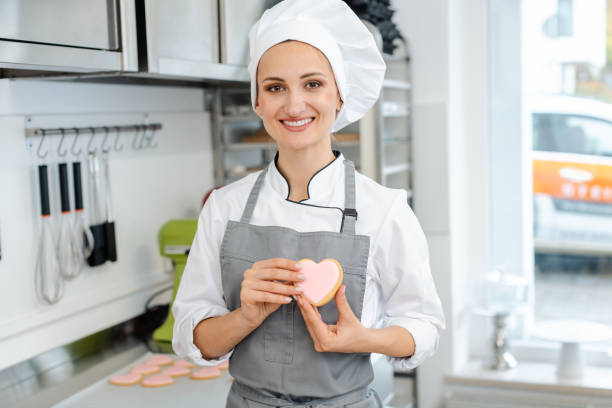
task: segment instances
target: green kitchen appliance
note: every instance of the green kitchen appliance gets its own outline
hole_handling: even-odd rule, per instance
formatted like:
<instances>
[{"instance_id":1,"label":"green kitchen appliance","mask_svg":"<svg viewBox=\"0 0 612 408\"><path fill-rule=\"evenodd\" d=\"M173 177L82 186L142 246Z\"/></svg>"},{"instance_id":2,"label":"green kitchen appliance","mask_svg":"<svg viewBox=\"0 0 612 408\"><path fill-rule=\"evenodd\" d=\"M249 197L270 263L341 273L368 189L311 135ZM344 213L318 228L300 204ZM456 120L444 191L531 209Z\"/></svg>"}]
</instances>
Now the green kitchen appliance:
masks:
<instances>
[{"instance_id":1,"label":"green kitchen appliance","mask_svg":"<svg viewBox=\"0 0 612 408\"><path fill-rule=\"evenodd\" d=\"M173 291L170 306L167 317L163 324L156 329L153 334L153 340L157 342L166 343L171 343L173 334L174 319L171 308L175 298L186 264L191 245L196 233L197 227L197 218L192 219L177 219L166 222L160 229L158 236L159 247L161 255L171 259L174 267L174 278Z\"/></svg>"}]
</instances>

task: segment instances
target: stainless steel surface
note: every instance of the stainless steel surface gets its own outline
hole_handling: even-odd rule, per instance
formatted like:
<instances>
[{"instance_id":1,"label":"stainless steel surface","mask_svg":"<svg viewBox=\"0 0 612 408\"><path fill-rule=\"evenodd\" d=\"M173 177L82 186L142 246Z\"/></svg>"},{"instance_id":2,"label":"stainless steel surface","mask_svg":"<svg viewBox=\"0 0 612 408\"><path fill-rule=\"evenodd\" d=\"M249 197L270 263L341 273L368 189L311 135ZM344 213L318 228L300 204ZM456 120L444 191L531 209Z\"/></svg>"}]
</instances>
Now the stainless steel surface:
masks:
<instances>
[{"instance_id":1,"label":"stainless steel surface","mask_svg":"<svg viewBox=\"0 0 612 408\"><path fill-rule=\"evenodd\" d=\"M118 0L119 8L119 15L121 47L122 71L137 72L139 68L138 63L137 34L136 14L134 0Z\"/></svg>"},{"instance_id":2,"label":"stainless steel surface","mask_svg":"<svg viewBox=\"0 0 612 408\"><path fill-rule=\"evenodd\" d=\"M107 380L113 376L127 373L134 364L142 362L151 355L148 353L134 361L127 363L121 368L99 380L95 383L53 406L57 408L77 408L86 407L90 408L125 407L131 406L138 407L144 406L155 407L187 407L191 406L214 407L224 407L232 380L227 370L221 370L221 377L208 380L193 380L188 377L175 378L174 383L168 386L155 388L146 388L139 384L131 386L112 386Z\"/></svg>"},{"instance_id":3,"label":"stainless steel surface","mask_svg":"<svg viewBox=\"0 0 612 408\"><path fill-rule=\"evenodd\" d=\"M182 77L188 77L204 79L210 79L224 81L234 81L249 82L249 76L246 67L236 66L210 62L200 61L189 61L171 58L159 58L158 63L159 74L174 76L178 79Z\"/></svg>"},{"instance_id":4,"label":"stainless steel surface","mask_svg":"<svg viewBox=\"0 0 612 408\"><path fill-rule=\"evenodd\" d=\"M260 18L264 11L270 4L276 2L268 0L220 0L220 16L219 20L220 24L221 62L225 64L247 66L249 53L248 46L248 37L249 31L253 24ZM240 13L235 11L240 9Z\"/></svg>"},{"instance_id":5,"label":"stainless steel surface","mask_svg":"<svg viewBox=\"0 0 612 408\"><path fill-rule=\"evenodd\" d=\"M121 52L68 47L63 46L49 45L0 40L0 68L53 71L83 72L121 70Z\"/></svg>"},{"instance_id":6,"label":"stainless steel surface","mask_svg":"<svg viewBox=\"0 0 612 408\"><path fill-rule=\"evenodd\" d=\"M52 1L40 0L0 0L0 38L21 41L109 50L115 50L119 48L118 40L116 8L113 0L56 0Z\"/></svg>"},{"instance_id":7,"label":"stainless steel surface","mask_svg":"<svg viewBox=\"0 0 612 408\"><path fill-rule=\"evenodd\" d=\"M146 353L147 349L141 341L131 335L142 321L136 318L64 346L53 349L0 371L0 407L47 407L77 392L83 388L95 382Z\"/></svg>"},{"instance_id":8,"label":"stainless steel surface","mask_svg":"<svg viewBox=\"0 0 612 408\"><path fill-rule=\"evenodd\" d=\"M219 62L218 37L218 13L216 0L183 0L179 2L175 2L168 0L145 0L145 11L148 72L191 75L201 70L200 66ZM184 63L186 67L184 72L181 67Z\"/></svg>"},{"instance_id":9,"label":"stainless steel surface","mask_svg":"<svg viewBox=\"0 0 612 408\"><path fill-rule=\"evenodd\" d=\"M132 125L110 126L84 127L60 128L26 128L26 137L36 137L58 135L62 134L69 135L76 134L89 136L93 133L99 133L108 131L114 135L118 132L129 131L136 131L150 130L154 131L162 129L162 123L153 123L151 124L136 124Z\"/></svg>"},{"instance_id":10,"label":"stainless steel surface","mask_svg":"<svg viewBox=\"0 0 612 408\"><path fill-rule=\"evenodd\" d=\"M65 72L136 71L138 66L136 43L134 0L57 0L53 1L35 0L0 0L0 67L9 70L55 71Z\"/></svg>"}]
</instances>

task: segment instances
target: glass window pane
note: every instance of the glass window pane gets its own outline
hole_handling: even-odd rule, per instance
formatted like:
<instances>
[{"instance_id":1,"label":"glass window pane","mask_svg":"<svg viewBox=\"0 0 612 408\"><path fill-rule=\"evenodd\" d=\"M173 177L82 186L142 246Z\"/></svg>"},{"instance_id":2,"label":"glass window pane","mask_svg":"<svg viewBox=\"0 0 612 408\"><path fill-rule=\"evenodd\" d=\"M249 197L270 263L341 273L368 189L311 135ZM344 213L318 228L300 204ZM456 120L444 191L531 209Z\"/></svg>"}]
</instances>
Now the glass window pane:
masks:
<instances>
[{"instance_id":1,"label":"glass window pane","mask_svg":"<svg viewBox=\"0 0 612 408\"><path fill-rule=\"evenodd\" d=\"M522 85L527 117L531 120L533 196L533 228L535 263L535 321L554 319L571 319L588 320L612 325L612 37L612 0L573 1L569 0L549 0L535 1L522 0Z\"/></svg>"}]
</instances>

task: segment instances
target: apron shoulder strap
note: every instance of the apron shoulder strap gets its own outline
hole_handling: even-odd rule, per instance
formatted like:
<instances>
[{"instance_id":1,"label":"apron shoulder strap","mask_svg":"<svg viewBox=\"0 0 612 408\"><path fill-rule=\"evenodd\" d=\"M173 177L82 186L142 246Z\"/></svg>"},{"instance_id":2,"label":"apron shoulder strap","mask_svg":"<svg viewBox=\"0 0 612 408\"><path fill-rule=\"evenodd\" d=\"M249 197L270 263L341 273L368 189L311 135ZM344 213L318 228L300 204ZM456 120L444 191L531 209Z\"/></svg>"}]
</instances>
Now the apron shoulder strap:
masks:
<instances>
[{"instance_id":1,"label":"apron shoulder strap","mask_svg":"<svg viewBox=\"0 0 612 408\"><path fill-rule=\"evenodd\" d=\"M356 201L355 184L355 170L353 162L347 159L344 160L345 172L345 207L343 211L343 217L341 227L341 233L352 235L355 235L355 225L357 218L357 213L355 205Z\"/></svg>"},{"instance_id":2,"label":"apron shoulder strap","mask_svg":"<svg viewBox=\"0 0 612 408\"><path fill-rule=\"evenodd\" d=\"M264 181L268 166L265 166L257 178L255 183L252 188L250 193L245 207L240 221L244 223L249 223L257 201L263 182Z\"/></svg>"}]
</instances>

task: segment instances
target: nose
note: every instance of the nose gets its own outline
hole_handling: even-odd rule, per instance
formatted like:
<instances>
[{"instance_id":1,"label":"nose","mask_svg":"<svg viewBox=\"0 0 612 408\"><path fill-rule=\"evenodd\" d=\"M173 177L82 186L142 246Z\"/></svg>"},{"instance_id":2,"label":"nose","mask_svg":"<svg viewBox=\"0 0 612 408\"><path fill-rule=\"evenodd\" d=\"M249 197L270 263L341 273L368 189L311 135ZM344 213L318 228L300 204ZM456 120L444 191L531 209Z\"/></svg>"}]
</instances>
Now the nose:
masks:
<instances>
[{"instance_id":1,"label":"nose","mask_svg":"<svg viewBox=\"0 0 612 408\"><path fill-rule=\"evenodd\" d=\"M304 97L299 91L290 91L287 93L287 97L285 105L285 109L286 113L290 116L299 116L303 112L306 105Z\"/></svg>"}]
</instances>

